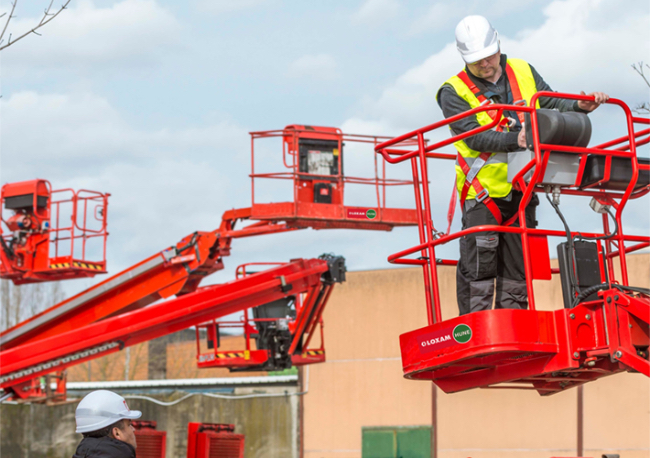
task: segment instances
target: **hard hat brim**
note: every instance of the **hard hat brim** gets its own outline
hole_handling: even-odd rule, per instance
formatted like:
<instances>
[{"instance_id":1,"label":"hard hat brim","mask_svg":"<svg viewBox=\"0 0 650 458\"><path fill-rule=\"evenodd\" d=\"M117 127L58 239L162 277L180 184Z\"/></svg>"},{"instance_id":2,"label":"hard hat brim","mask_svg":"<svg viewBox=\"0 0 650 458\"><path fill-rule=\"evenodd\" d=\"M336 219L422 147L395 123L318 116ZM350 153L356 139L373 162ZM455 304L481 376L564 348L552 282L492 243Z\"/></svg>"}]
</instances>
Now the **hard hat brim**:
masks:
<instances>
[{"instance_id":1,"label":"hard hat brim","mask_svg":"<svg viewBox=\"0 0 650 458\"><path fill-rule=\"evenodd\" d=\"M141 411L133 410L131 411L130 411L128 415L124 415L123 418L132 420L140 418L142 416L142 412Z\"/></svg>"},{"instance_id":2,"label":"hard hat brim","mask_svg":"<svg viewBox=\"0 0 650 458\"><path fill-rule=\"evenodd\" d=\"M133 410L125 413L120 413L118 417L112 418L105 418L98 421L89 425L77 426L75 433L87 433L99 430L106 427L111 425L119 421L124 419L133 420L140 418L142 415L142 411Z\"/></svg>"},{"instance_id":3,"label":"hard hat brim","mask_svg":"<svg viewBox=\"0 0 650 458\"><path fill-rule=\"evenodd\" d=\"M461 54L462 58L467 64L471 64L479 61L485 58L493 55L497 53L500 49L499 42L498 41L480 50L473 53L467 54Z\"/></svg>"}]
</instances>

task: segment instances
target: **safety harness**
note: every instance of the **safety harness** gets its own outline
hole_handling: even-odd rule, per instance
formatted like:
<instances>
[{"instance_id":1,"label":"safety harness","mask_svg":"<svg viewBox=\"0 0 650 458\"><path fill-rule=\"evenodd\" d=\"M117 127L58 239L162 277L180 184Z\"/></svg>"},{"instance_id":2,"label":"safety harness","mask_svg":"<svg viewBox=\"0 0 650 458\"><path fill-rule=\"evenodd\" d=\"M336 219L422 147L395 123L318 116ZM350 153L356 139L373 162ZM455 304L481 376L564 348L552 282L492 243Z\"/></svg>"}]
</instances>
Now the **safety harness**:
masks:
<instances>
[{"instance_id":1,"label":"safety harness","mask_svg":"<svg viewBox=\"0 0 650 458\"><path fill-rule=\"evenodd\" d=\"M474 161L470 168L465 159L459 152L457 156L457 161L466 178L460 196L460 204L462 209L470 188L474 188L476 194L475 198L477 202L483 202L493 215L500 226L503 219L500 211L493 199L489 196L489 192L482 186L477 177L478 173L494 153L482 152ZM513 104L518 104L522 103L522 96L516 76L510 65L507 62L505 68L513 99ZM491 102L476 85L464 70L457 75L468 87L482 105L487 104ZM498 132L502 132L504 127L508 125L508 118L504 117L497 125L495 129ZM487 115L495 121L498 114L498 110L488 110ZM524 117L523 112L517 112L518 117L523 127Z\"/></svg>"}]
</instances>

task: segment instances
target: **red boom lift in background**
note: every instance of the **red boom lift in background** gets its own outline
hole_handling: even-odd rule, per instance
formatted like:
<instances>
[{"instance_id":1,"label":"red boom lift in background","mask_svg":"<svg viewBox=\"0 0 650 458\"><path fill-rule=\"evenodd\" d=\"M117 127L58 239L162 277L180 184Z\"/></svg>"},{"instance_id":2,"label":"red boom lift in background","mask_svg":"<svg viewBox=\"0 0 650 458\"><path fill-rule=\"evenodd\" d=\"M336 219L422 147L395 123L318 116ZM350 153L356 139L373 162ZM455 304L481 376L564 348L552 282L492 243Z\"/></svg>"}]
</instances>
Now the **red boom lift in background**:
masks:
<instances>
[{"instance_id":1,"label":"red boom lift in background","mask_svg":"<svg viewBox=\"0 0 650 458\"><path fill-rule=\"evenodd\" d=\"M390 256L389 261L397 264L420 265L423 269L429 326L401 335L400 340L404 375L408 379L432 381L446 393L476 388L505 387L535 389L542 395L549 395L617 372L630 371L650 376L648 357L650 312L650 290L629 286L626 255L650 246L650 237L624 234L621 215L628 201L646 195L650 189L650 161L637 157L637 146L650 143L650 119L633 116L628 106L620 100L610 98L608 103L619 106L625 115L627 135L593 147L586 147L592 131L587 116L532 109L539 97L553 97L577 100L594 100L587 96L541 92L533 96L528 106L494 104L484 105L378 145L375 150L391 163L411 161L421 244ZM428 159L456 160L456 155L439 151L442 147L497 126L505 110L527 115L528 151L509 155L509 176L514 187L524 192L518 215L521 228L507 221L502 225L485 225L443 235L435 230L432 220ZM489 310L443 320L441 314L437 265L455 265L457 261L436 258L436 248L460 237L488 230L521 235L530 310ZM561 194L590 197L592 209L602 214L603 230L600 234L570 231L558 206ZM565 231L527 228L525 224L525 208L534 192L543 192L564 223ZM533 280L550 280L553 274L560 274L566 308L553 311L536 311ZM485 110L494 121L471 131L427 146L424 141L424 134ZM551 269L548 246L548 236L568 238L558 248L559 269ZM403 141L418 142L417 149L403 148ZM613 266L616 257L620 267L620 281ZM405 257L419 253L421 257L415 259ZM614 229L610 224L608 213L614 222ZM635 131L637 125L647 126Z\"/></svg>"},{"instance_id":2,"label":"red boom lift in background","mask_svg":"<svg viewBox=\"0 0 650 458\"><path fill-rule=\"evenodd\" d=\"M53 190L49 181L38 179L4 185L0 192L2 208L13 213L5 220L3 214L3 221L10 233L4 235L0 224L0 278L10 279L16 284L89 277L106 272L106 213L109 194L104 194L93 191L65 189ZM94 250L97 257L89 260L88 245L95 238L102 244Z\"/></svg>"},{"instance_id":3,"label":"red boom lift in background","mask_svg":"<svg viewBox=\"0 0 650 458\"><path fill-rule=\"evenodd\" d=\"M199 367L227 367L233 370L280 370L296 365L325 361L322 327L322 314L334 283L345 280L344 258L329 256L311 260L296 260L251 274L249 263L237 269L237 279L230 283L200 288L199 284L205 276L223 268L223 257L229 256L232 239L308 228L339 228L389 231L395 226L417 225L416 209L389 208L386 204L386 187L413 184L408 180L387 179L383 160L380 170L376 155L374 177L352 177L342 173L345 142L376 144L387 137L348 135L332 128L291 125L282 131L252 132L251 153L252 207L225 211L220 228L211 232L194 232L177 243L82 292L0 333L0 386L7 394L19 399L37 399L49 396L64 397L65 377L60 371L67 367L120 350L125 347L193 326L197 327L197 356ZM17 284L82 277L105 271L106 211L108 195L88 191L72 192L71 226L60 227L59 201L52 201L49 183L44 180L4 185L2 189L3 208L16 214L3 221L13 234L3 239L0 276L11 279ZM277 136L282 140L284 172L255 174L255 140ZM255 180L264 178L292 180L293 202L261 203L255 201ZM364 207L345 206L345 184L363 184L375 187L376 202ZM244 331L246 348L241 351L219 352L219 329L240 325ZM86 259L86 240L91 237L101 237L104 243L102 262L89 263ZM242 322L217 322L218 318L236 312L243 312ZM37 377L54 372L57 389L51 389L49 383L41 384ZM64 259L58 253L58 243L70 243L70 254ZM101 223L98 228L89 228L87 222L91 215ZM199 341L201 327L207 329L207 346ZM313 337L319 335L320 345L314 348L309 347ZM82 257L74 258L77 244L81 244ZM246 220L255 221L241 228L235 226ZM91 265L101 265L102 270L87 268Z\"/></svg>"}]
</instances>

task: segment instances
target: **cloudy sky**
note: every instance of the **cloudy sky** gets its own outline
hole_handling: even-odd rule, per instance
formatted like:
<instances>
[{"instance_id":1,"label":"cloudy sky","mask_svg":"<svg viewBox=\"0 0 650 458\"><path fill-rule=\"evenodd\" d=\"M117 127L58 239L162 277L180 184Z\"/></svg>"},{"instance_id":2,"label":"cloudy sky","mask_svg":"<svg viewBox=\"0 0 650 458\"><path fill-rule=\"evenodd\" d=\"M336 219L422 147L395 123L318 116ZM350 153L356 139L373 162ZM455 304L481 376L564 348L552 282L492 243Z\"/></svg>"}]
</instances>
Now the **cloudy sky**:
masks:
<instances>
[{"instance_id":1,"label":"cloudy sky","mask_svg":"<svg viewBox=\"0 0 650 458\"><path fill-rule=\"evenodd\" d=\"M84 188L110 192L108 265L112 274L170 245L193 231L217 228L224 210L249 206L250 131L276 129L293 123L340 127L347 133L396 135L442 119L434 95L443 81L463 67L455 48L453 33L457 22L467 14L485 14L499 31L504 53L529 60L556 91L571 92L602 90L632 105L650 99L648 88L629 66L636 61L650 62L650 5L647 0L465 1L420 1L372 0L315 2L270 0L118 0L73 0L68 10L41 30L42 36L33 35L0 53L1 99L1 183L37 178L49 179L55 188ZM416 230L409 228L386 233L347 231L304 231L235 241L224 271L213 276L207 283L231 279L235 267L242 262L284 260L333 252L345 255L352 270L387 268L387 255L418 243ZM434 204L437 225L442 227L454 177L448 164L437 166L431 189L438 198ZM625 133L619 109L606 106L593 115L595 142ZM35 25L47 1L21 0L9 30L15 36ZM562 199L573 229L593 230L599 220L583 200ZM649 232L648 202L632 206L628 216L628 232ZM270 143L261 150L263 165L273 172L281 169L278 145ZM555 214L543 202L538 220L546 227L560 227ZM278 201L289 200L284 188L265 187L261 198ZM372 172L361 168L372 152L360 150L352 163L365 176ZM409 192L388 199L394 205L413 205ZM93 283L90 279L68 283L69 295ZM441 254L455 258L457 247L450 246ZM9 2L1 1L0 8L5 11ZM389 168L394 177L403 172Z\"/></svg>"}]
</instances>

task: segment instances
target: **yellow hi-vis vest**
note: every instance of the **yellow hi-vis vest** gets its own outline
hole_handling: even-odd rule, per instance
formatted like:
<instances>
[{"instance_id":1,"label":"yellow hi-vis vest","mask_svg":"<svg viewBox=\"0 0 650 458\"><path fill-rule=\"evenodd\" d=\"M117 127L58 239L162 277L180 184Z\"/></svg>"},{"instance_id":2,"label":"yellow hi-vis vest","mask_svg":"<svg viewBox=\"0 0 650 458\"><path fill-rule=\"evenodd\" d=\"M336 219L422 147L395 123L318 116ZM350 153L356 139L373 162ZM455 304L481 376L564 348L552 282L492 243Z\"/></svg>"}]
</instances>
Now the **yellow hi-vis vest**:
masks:
<instances>
[{"instance_id":1,"label":"yellow hi-vis vest","mask_svg":"<svg viewBox=\"0 0 650 458\"><path fill-rule=\"evenodd\" d=\"M476 177L483 188L487 190L490 197L495 198L505 197L510 193L512 186L507 180L507 153L493 153L479 171ZM529 63L519 59L506 59L508 63L514 72L521 94L527 105L537 90L533 75ZM471 89L455 74L444 83L451 85L459 96L469 103L472 110L481 104ZM454 143L458 152L465 160L470 168L481 153L470 148L462 139ZM467 177L457 162L455 167L457 178L457 188L460 196ZM476 114L477 121L481 126L489 124L494 121L486 111ZM465 199L476 199L476 193L475 188L471 186ZM514 99L513 103L518 101Z\"/></svg>"}]
</instances>

